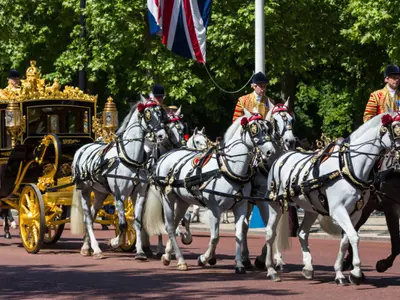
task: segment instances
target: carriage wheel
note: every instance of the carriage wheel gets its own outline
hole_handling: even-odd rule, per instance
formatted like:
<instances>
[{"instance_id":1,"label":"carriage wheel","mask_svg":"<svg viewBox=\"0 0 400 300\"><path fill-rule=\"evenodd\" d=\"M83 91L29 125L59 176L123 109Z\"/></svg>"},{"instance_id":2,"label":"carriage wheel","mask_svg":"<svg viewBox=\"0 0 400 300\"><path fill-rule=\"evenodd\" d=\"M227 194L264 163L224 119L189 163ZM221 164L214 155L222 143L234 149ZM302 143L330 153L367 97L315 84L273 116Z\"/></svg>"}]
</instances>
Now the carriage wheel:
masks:
<instances>
[{"instance_id":1,"label":"carriage wheel","mask_svg":"<svg viewBox=\"0 0 400 300\"><path fill-rule=\"evenodd\" d=\"M64 224L54 225L50 225L46 227L46 232L44 238L44 244L49 245L55 244L60 238L63 232L65 226L65 222ZM56 221L65 220L67 216L67 211L68 207L62 206L59 208L63 210L62 211L61 215L57 215L54 220Z\"/></svg>"},{"instance_id":2,"label":"carriage wheel","mask_svg":"<svg viewBox=\"0 0 400 300\"><path fill-rule=\"evenodd\" d=\"M45 219L43 198L41 192L35 184L28 184L22 189L19 205L19 226L21 239L24 247L28 253L35 254L39 252L43 243L45 231Z\"/></svg>"},{"instance_id":3,"label":"carriage wheel","mask_svg":"<svg viewBox=\"0 0 400 300\"><path fill-rule=\"evenodd\" d=\"M127 227L124 235L123 236L123 241L120 247L119 247L122 251L127 252L131 252L135 249L136 241L135 220L134 211L134 207L131 199L129 197L124 203L126 221L127 223ZM117 220L115 226L115 233L117 237L119 233L118 219L118 215L116 219Z\"/></svg>"}]
</instances>

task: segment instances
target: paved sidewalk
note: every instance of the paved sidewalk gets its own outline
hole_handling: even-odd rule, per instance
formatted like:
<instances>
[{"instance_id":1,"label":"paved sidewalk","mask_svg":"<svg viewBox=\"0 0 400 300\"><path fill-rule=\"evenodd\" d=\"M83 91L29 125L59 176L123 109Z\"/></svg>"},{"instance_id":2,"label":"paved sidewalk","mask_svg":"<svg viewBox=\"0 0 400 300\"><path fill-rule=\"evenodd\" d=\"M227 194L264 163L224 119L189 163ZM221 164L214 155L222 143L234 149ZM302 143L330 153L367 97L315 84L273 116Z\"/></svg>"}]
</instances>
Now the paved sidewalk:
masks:
<instances>
[{"instance_id":1,"label":"paved sidewalk","mask_svg":"<svg viewBox=\"0 0 400 300\"><path fill-rule=\"evenodd\" d=\"M364 225L359 232L361 240L373 240L390 241L390 238L385 219L384 215L379 215L373 214ZM339 239L336 237L330 236L321 230L317 219L311 229L310 238L318 238ZM228 212L228 224L221 223L220 230L222 232L234 232L235 228L234 223L234 217L232 212ZM209 231L209 227L207 224L192 222L191 225L191 231ZM250 229L248 233L261 234L265 234L265 230L262 228L258 228L256 229ZM301 222L303 217L303 213L299 211L298 215L299 219L299 223ZM204 214L205 210L203 208L200 212L201 216ZM221 216L221 220L223 219Z\"/></svg>"}]
</instances>

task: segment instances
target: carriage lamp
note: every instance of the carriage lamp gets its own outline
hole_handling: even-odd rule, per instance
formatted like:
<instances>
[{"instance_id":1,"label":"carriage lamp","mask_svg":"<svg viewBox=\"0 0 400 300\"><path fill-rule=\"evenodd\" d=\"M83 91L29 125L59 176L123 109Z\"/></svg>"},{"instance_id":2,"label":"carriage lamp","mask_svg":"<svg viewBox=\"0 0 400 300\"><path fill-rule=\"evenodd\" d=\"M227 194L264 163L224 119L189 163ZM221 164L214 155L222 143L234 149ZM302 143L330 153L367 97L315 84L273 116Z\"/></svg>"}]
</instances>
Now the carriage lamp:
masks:
<instances>
[{"instance_id":1,"label":"carriage lamp","mask_svg":"<svg viewBox=\"0 0 400 300\"><path fill-rule=\"evenodd\" d=\"M105 105L103 112L103 129L107 131L108 132L114 133L118 126L118 112L115 104L113 101L112 97L109 97Z\"/></svg>"},{"instance_id":2,"label":"carriage lamp","mask_svg":"<svg viewBox=\"0 0 400 300\"><path fill-rule=\"evenodd\" d=\"M25 130L25 128L24 117L21 116L21 112L19 103L17 101L13 100L8 105L5 112L5 124L8 132L10 133L11 137L11 146L14 147L17 143L18 138L22 135Z\"/></svg>"},{"instance_id":3,"label":"carriage lamp","mask_svg":"<svg viewBox=\"0 0 400 300\"><path fill-rule=\"evenodd\" d=\"M92 129L98 139L99 136L105 142L111 142L113 139L115 131L118 126L118 112L115 104L113 101L112 97L109 97L106 103L103 111L101 120L93 116L93 129Z\"/></svg>"}]
</instances>

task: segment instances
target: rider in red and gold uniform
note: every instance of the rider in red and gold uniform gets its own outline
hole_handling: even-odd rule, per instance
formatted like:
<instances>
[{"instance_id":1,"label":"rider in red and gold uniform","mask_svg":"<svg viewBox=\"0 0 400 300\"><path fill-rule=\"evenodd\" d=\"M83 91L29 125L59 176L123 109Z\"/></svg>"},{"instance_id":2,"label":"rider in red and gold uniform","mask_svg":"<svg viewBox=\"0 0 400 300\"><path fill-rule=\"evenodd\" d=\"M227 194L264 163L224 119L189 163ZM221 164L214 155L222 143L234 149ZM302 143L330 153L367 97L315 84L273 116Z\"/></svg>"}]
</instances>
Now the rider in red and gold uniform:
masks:
<instances>
[{"instance_id":1,"label":"rider in red and gold uniform","mask_svg":"<svg viewBox=\"0 0 400 300\"><path fill-rule=\"evenodd\" d=\"M268 107L268 100L275 104L274 100L273 100L265 96L265 92L267 84L267 78L264 73L258 71L253 77L251 86L255 91L251 93L240 97L235 108L233 118L233 122L238 118L244 116L244 107L251 113L256 109L264 118L268 112L269 108Z\"/></svg>"},{"instance_id":2,"label":"rider in red and gold uniform","mask_svg":"<svg viewBox=\"0 0 400 300\"><path fill-rule=\"evenodd\" d=\"M363 121L365 122L377 115L385 112L396 111L400 111L400 93L397 89L400 83L400 68L396 65L390 65L386 67L384 74L384 81L387 85L382 89L378 90L372 93L371 94L364 113Z\"/></svg>"}]
</instances>

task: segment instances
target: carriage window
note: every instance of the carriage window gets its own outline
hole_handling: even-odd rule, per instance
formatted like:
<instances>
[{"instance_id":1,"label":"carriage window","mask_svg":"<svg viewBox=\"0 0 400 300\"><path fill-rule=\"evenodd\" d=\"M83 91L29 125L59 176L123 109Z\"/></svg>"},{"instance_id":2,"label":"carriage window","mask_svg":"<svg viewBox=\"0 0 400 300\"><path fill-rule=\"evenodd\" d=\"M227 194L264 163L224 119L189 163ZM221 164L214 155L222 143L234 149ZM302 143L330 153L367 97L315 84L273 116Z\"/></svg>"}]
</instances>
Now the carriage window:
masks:
<instances>
[{"instance_id":1,"label":"carriage window","mask_svg":"<svg viewBox=\"0 0 400 300\"><path fill-rule=\"evenodd\" d=\"M9 133L7 132L5 124L5 109L1 110L0 111L0 149L7 149L11 148L11 137Z\"/></svg>"},{"instance_id":2,"label":"carriage window","mask_svg":"<svg viewBox=\"0 0 400 300\"><path fill-rule=\"evenodd\" d=\"M51 107L38 106L34 107L29 107L27 120L28 128L28 135L53 133L62 134L89 134L89 113L88 108L86 108L75 106L59 106Z\"/></svg>"}]
</instances>

